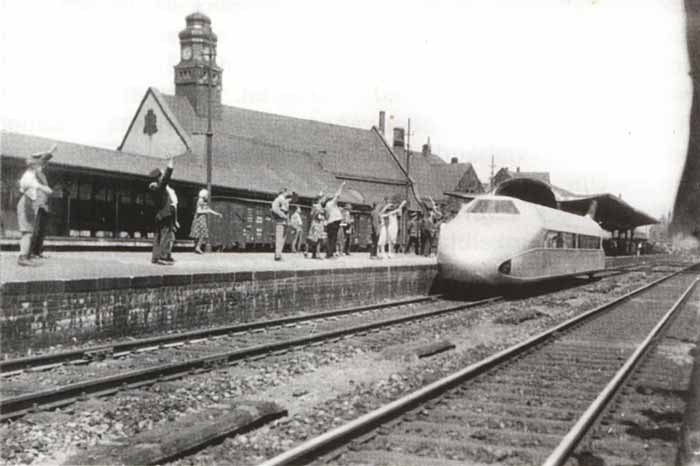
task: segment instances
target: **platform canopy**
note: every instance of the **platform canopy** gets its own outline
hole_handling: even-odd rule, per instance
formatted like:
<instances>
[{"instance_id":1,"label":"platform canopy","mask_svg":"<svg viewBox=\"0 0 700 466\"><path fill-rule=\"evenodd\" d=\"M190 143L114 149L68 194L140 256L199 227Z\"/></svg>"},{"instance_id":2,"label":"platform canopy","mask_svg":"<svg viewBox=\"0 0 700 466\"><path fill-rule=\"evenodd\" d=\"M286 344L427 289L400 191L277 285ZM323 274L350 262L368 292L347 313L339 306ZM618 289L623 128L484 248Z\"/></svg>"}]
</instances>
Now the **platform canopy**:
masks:
<instances>
[{"instance_id":1,"label":"platform canopy","mask_svg":"<svg viewBox=\"0 0 700 466\"><path fill-rule=\"evenodd\" d=\"M559 203L562 210L582 215L586 214L595 202L596 207L594 218L604 229L609 231L618 230L631 230L639 226L655 224L659 223L658 220L639 210L631 206L620 198L609 193L605 193L568 199L562 199Z\"/></svg>"},{"instance_id":2,"label":"platform canopy","mask_svg":"<svg viewBox=\"0 0 700 466\"><path fill-rule=\"evenodd\" d=\"M621 230L631 230L640 226L659 223L656 219L630 205L618 197L608 193L589 195L579 195L537 179L525 178L515 178L500 183L491 194L513 197L580 215L585 215L592 211L594 220L598 222L602 228L608 231ZM448 192L444 194L468 201L478 196L452 192Z\"/></svg>"}]
</instances>

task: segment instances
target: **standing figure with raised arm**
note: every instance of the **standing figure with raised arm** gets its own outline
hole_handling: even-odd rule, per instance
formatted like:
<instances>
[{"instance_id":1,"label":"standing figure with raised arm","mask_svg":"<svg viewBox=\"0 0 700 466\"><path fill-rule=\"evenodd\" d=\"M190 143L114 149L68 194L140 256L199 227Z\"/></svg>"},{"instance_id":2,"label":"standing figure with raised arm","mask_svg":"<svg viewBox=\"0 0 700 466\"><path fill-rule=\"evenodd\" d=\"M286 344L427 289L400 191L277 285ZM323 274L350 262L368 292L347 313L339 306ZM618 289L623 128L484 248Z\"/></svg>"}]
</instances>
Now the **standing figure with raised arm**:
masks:
<instances>
[{"instance_id":1,"label":"standing figure with raised arm","mask_svg":"<svg viewBox=\"0 0 700 466\"><path fill-rule=\"evenodd\" d=\"M165 172L158 168L151 171L148 176L154 180L148 184L148 188L153 198L156 211L154 219L154 234L151 263L159 265L172 265L173 263L166 260L169 243L173 234L174 224L174 217L169 193L167 189L169 183L172 176L174 160L169 158Z\"/></svg>"},{"instance_id":2,"label":"standing figure with raised arm","mask_svg":"<svg viewBox=\"0 0 700 466\"><path fill-rule=\"evenodd\" d=\"M428 211L424 216L421 228L421 235L423 239L423 255L429 257L431 254L434 242L437 238L437 226L442 215L435 202L430 196L431 206L423 206Z\"/></svg>"},{"instance_id":3,"label":"standing figure with raised arm","mask_svg":"<svg viewBox=\"0 0 700 466\"><path fill-rule=\"evenodd\" d=\"M398 218L403 208L406 203L405 199L397 208L384 212L383 216L385 217L387 225L387 232L388 254L389 258L393 257L394 249L396 244L398 233Z\"/></svg>"},{"instance_id":4,"label":"standing figure with raised arm","mask_svg":"<svg viewBox=\"0 0 700 466\"><path fill-rule=\"evenodd\" d=\"M196 209L190 232L190 237L196 240L194 252L198 254L203 254L202 246L208 242L209 233L208 226L208 213L222 218L222 215L209 207L209 194L207 189L201 189L198 195L198 199L196 205Z\"/></svg>"},{"instance_id":5,"label":"standing figure with raised arm","mask_svg":"<svg viewBox=\"0 0 700 466\"><path fill-rule=\"evenodd\" d=\"M378 255L379 259L387 259L386 247L388 235L388 216L386 215L390 210L394 208L394 204L388 203L383 206L379 212L379 216L381 223L378 237L377 246Z\"/></svg>"},{"instance_id":6,"label":"standing figure with raised arm","mask_svg":"<svg viewBox=\"0 0 700 466\"><path fill-rule=\"evenodd\" d=\"M327 247L326 254L326 258L334 258L337 244L338 230L343 217L340 209L338 205L338 201L346 182L342 182L335 194L331 197L325 200L324 206L326 217Z\"/></svg>"}]
</instances>

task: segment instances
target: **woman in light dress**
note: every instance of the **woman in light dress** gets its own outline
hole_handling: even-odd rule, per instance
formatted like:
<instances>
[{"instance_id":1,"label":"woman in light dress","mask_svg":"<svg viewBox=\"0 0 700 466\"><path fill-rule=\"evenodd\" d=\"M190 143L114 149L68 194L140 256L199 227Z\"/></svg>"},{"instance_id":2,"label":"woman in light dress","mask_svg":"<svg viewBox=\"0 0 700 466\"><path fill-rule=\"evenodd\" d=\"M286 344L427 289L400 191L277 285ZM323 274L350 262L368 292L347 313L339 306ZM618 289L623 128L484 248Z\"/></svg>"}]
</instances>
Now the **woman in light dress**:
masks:
<instances>
[{"instance_id":1,"label":"woman in light dress","mask_svg":"<svg viewBox=\"0 0 700 466\"><path fill-rule=\"evenodd\" d=\"M192 224L190 236L191 238L196 239L195 253L200 254L204 252L201 248L203 244L207 243L209 234L207 219L207 215L211 214L222 217L221 213L216 212L209 208L208 200L209 194L206 189L202 189L199 193L197 202L195 215Z\"/></svg>"},{"instance_id":2,"label":"woman in light dress","mask_svg":"<svg viewBox=\"0 0 700 466\"><path fill-rule=\"evenodd\" d=\"M405 199L396 209L393 204L387 204L381 211L380 216L382 219L382 224L379 236L378 245L379 257L384 258L392 258L397 239L398 229L398 217L403 208L406 203ZM388 256L385 250L385 245L388 245Z\"/></svg>"}]
</instances>

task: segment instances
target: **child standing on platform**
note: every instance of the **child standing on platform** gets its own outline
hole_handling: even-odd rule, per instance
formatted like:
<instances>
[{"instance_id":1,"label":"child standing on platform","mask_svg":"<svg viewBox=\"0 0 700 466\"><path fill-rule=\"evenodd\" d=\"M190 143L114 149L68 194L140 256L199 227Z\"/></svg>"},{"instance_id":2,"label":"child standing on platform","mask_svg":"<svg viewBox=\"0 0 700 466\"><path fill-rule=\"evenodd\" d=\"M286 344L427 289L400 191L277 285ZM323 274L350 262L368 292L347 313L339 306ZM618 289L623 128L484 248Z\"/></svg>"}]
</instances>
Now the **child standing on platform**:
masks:
<instances>
[{"instance_id":1,"label":"child standing on platform","mask_svg":"<svg viewBox=\"0 0 700 466\"><path fill-rule=\"evenodd\" d=\"M195 216L191 228L190 237L196 240L195 253L199 254L203 254L202 246L208 242L209 231L208 230L208 214L212 214L222 218L221 214L209 208L208 200L209 194L206 189L202 189L199 193L196 207Z\"/></svg>"}]
</instances>

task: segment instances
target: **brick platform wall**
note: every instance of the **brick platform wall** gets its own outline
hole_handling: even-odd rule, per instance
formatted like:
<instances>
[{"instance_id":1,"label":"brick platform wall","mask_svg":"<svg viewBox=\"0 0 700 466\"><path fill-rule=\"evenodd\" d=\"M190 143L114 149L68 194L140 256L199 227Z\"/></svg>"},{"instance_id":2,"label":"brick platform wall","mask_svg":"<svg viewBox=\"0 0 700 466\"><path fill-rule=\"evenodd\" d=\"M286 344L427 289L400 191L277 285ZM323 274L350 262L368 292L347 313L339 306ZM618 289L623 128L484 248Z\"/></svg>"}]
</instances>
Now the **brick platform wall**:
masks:
<instances>
[{"instance_id":1,"label":"brick platform wall","mask_svg":"<svg viewBox=\"0 0 700 466\"><path fill-rule=\"evenodd\" d=\"M23 353L59 344L73 344L95 339L155 334L215 325L223 325L335 309L354 305L375 303L383 300L428 294L437 272L436 265L300 271L274 271L215 274L192 274L3 284L0 297L0 341L2 353Z\"/></svg>"}]
</instances>

